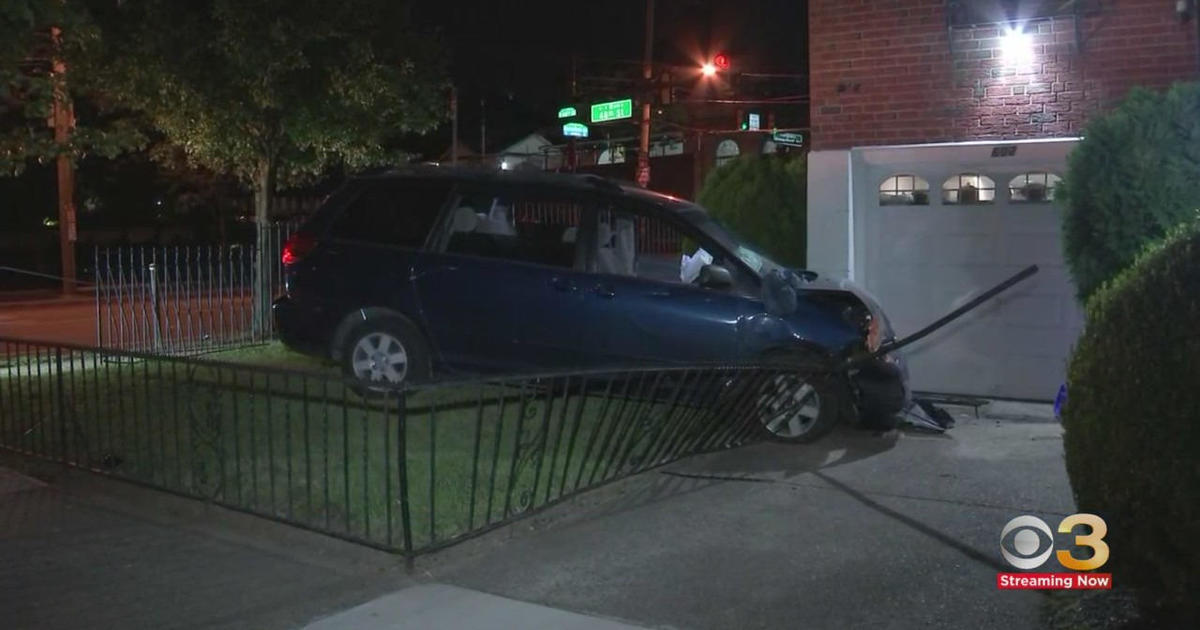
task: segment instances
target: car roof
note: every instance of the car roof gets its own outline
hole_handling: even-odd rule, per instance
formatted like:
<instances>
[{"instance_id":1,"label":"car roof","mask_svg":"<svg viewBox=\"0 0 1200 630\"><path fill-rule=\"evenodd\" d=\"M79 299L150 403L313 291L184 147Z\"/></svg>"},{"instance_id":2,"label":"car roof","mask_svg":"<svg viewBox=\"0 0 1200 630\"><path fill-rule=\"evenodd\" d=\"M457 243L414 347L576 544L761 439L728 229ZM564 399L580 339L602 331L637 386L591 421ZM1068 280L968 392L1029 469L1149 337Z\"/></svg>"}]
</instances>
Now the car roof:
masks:
<instances>
[{"instance_id":1,"label":"car roof","mask_svg":"<svg viewBox=\"0 0 1200 630\"><path fill-rule=\"evenodd\" d=\"M581 192L599 192L617 195L624 195L674 212L701 211L700 207L679 198L641 188L632 183L612 179L593 174L571 174L536 171L502 171L446 166L422 165L405 167L356 176L352 179L358 181L370 181L404 179L447 179L460 182L513 185L527 185L556 188Z\"/></svg>"}]
</instances>

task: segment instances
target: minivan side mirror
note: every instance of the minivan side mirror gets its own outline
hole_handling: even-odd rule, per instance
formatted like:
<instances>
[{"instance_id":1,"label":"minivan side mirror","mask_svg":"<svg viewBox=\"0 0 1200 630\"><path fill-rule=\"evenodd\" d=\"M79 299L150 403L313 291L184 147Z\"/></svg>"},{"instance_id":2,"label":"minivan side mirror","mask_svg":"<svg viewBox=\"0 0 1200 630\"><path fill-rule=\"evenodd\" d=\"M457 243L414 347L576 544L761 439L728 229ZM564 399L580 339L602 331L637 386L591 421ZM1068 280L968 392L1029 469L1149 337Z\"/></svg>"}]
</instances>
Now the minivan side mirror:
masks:
<instances>
[{"instance_id":1,"label":"minivan side mirror","mask_svg":"<svg viewBox=\"0 0 1200 630\"><path fill-rule=\"evenodd\" d=\"M697 282L699 286L712 289L723 289L733 286L733 281L732 276L728 269L720 265L714 264L710 264L703 267L700 272Z\"/></svg>"}]
</instances>

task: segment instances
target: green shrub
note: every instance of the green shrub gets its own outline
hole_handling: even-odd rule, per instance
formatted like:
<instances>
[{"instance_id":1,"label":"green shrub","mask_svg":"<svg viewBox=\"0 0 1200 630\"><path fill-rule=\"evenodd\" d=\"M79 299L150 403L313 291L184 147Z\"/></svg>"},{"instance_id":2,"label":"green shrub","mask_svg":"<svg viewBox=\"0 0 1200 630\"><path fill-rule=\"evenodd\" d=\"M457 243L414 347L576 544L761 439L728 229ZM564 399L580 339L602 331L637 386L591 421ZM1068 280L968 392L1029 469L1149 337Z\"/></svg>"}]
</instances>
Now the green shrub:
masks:
<instances>
[{"instance_id":1,"label":"green shrub","mask_svg":"<svg viewBox=\"0 0 1200 630\"><path fill-rule=\"evenodd\" d=\"M1084 130L1084 139L1068 158L1067 175L1055 195L1064 209L1063 229L1064 253L1081 302L1106 281L1128 266L1139 252L1200 209L1200 83L1180 83L1164 94L1135 88L1115 110L1093 119Z\"/></svg>"},{"instance_id":2,"label":"green shrub","mask_svg":"<svg viewBox=\"0 0 1200 630\"><path fill-rule=\"evenodd\" d=\"M715 218L779 263L802 268L806 262L806 163L803 157L747 155L734 160L712 171L705 181L697 199Z\"/></svg>"},{"instance_id":3,"label":"green shrub","mask_svg":"<svg viewBox=\"0 0 1200 630\"><path fill-rule=\"evenodd\" d=\"M1117 584L1132 586L1149 609L1181 620L1200 613L1196 591L1200 584L1200 404L1200 256L1200 222L1172 230L1166 241L1148 249L1125 271L1096 291L1087 306L1088 322L1069 364L1069 397L1064 415L1066 464L1079 510L1098 514L1107 521L1111 571Z\"/></svg>"}]
</instances>

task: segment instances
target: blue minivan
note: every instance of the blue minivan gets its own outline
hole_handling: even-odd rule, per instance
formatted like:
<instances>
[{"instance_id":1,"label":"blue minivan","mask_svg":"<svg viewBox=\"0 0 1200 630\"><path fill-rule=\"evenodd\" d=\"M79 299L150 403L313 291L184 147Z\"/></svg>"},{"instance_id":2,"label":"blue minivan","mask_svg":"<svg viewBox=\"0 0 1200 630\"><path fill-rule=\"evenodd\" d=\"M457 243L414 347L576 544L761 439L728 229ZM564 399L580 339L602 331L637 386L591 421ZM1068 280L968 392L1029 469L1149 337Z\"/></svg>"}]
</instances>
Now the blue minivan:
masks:
<instances>
[{"instance_id":1,"label":"blue minivan","mask_svg":"<svg viewBox=\"0 0 1200 630\"><path fill-rule=\"evenodd\" d=\"M331 197L282 249L286 293L273 303L277 329L287 346L339 362L347 375L370 385L394 385L449 374L618 368L646 364L783 363L798 365L834 365L853 354L873 350L893 336L885 316L873 299L849 284L818 280L809 271L796 275L732 235L696 204L594 176L482 172L430 167L355 178ZM824 432L849 408L865 419L884 424L908 403L906 373L900 359L885 356L841 373L795 384L796 415L768 432L782 441L810 441ZM776 300L780 279L796 290Z\"/></svg>"}]
</instances>

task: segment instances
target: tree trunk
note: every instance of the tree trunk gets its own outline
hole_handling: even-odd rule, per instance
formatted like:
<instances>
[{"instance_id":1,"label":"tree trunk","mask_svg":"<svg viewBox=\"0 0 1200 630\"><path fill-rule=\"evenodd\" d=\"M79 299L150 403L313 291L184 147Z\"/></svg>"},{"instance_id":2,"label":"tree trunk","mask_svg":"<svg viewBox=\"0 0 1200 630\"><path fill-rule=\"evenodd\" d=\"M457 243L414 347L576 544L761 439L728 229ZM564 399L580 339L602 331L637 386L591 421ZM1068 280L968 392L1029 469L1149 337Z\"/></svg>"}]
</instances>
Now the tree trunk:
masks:
<instances>
[{"instance_id":1,"label":"tree trunk","mask_svg":"<svg viewBox=\"0 0 1200 630\"><path fill-rule=\"evenodd\" d=\"M269 337L271 330L270 310L273 293L277 254L270 222L270 212L275 180L276 163L273 157L263 157L260 161L255 173L254 190L256 237L253 290L253 328L252 332L254 339L264 341Z\"/></svg>"}]
</instances>

